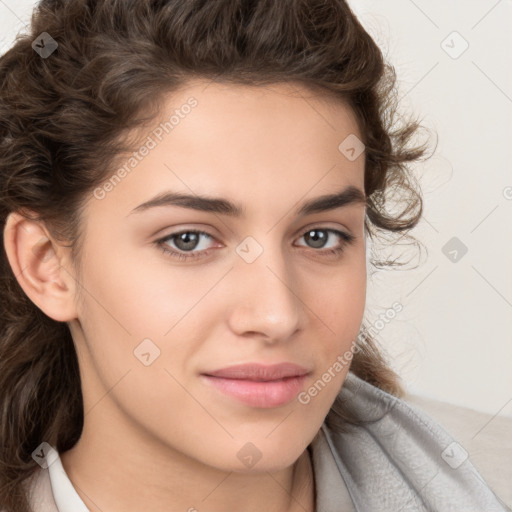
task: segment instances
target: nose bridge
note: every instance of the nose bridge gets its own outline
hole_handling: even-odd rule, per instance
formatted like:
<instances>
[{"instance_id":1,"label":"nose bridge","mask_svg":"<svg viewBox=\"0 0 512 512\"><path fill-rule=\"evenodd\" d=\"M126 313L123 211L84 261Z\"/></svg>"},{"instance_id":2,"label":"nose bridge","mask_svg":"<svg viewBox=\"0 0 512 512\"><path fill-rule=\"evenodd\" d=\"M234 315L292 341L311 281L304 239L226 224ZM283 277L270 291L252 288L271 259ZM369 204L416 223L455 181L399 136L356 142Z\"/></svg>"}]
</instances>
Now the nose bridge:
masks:
<instances>
[{"instance_id":1,"label":"nose bridge","mask_svg":"<svg viewBox=\"0 0 512 512\"><path fill-rule=\"evenodd\" d=\"M280 243L273 241L271 236L267 236L262 244L254 238L248 237L241 242L236 250L238 255L232 277L236 282L236 290L233 307L231 311L230 320L232 328L240 334L244 331L258 332L274 339L283 338L291 335L298 327L302 310L292 273L293 269L286 260L286 255L283 251Z\"/></svg>"}]
</instances>

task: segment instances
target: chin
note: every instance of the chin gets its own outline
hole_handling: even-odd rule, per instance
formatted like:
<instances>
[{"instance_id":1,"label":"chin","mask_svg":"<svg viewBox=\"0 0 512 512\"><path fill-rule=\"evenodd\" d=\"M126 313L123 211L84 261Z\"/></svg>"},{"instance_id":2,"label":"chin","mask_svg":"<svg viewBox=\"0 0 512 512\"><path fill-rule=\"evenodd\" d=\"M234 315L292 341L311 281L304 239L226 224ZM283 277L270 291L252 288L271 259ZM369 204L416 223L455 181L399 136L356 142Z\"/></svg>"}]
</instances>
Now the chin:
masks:
<instances>
[{"instance_id":1,"label":"chin","mask_svg":"<svg viewBox=\"0 0 512 512\"><path fill-rule=\"evenodd\" d=\"M243 474L262 474L268 472L278 472L294 464L304 451L308 444L298 439L294 444L288 435L288 443L284 442L283 438L276 435L275 439L266 438L262 435L261 439L255 437L250 440L245 441L238 437L227 444L211 442L216 448L215 452L203 453L201 457L197 457L200 462L222 471Z\"/></svg>"}]
</instances>

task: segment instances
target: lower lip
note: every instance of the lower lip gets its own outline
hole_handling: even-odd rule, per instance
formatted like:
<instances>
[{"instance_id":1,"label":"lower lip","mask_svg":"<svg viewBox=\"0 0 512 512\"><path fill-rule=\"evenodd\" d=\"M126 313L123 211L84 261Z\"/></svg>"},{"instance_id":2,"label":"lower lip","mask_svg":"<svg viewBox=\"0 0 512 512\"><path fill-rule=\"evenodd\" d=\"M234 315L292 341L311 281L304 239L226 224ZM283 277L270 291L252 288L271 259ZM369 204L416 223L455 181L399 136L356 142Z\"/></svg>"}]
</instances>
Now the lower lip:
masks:
<instances>
[{"instance_id":1,"label":"lower lip","mask_svg":"<svg viewBox=\"0 0 512 512\"><path fill-rule=\"evenodd\" d=\"M288 403L296 397L303 387L307 375L286 378L281 380L269 381L254 381L238 379L232 379L202 375L201 377L208 383L225 394L231 396L237 400L253 407L262 408L267 408L278 407Z\"/></svg>"}]
</instances>

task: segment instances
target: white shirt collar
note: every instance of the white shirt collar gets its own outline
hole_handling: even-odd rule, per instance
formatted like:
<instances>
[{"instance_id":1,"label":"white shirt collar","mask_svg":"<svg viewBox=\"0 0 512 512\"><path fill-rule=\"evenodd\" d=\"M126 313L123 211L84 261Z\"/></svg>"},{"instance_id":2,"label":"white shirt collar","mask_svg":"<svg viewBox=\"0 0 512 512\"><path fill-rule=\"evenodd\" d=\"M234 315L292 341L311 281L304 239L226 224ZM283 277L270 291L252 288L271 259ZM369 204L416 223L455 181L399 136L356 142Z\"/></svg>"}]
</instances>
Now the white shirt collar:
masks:
<instances>
[{"instance_id":1,"label":"white shirt collar","mask_svg":"<svg viewBox=\"0 0 512 512\"><path fill-rule=\"evenodd\" d=\"M46 457L47 457L50 480L54 499L58 512L90 512L76 491L68 477L64 469L59 455L57 451L50 447Z\"/></svg>"}]
</instances>

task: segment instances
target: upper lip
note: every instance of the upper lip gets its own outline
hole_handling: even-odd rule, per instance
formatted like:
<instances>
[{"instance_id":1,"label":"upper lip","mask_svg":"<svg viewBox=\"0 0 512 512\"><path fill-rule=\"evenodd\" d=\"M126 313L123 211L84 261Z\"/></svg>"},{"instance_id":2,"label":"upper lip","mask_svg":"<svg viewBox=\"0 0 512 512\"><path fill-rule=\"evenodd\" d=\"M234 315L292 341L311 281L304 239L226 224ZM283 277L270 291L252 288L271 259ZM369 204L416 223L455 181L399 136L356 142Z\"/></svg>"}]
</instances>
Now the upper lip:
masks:
<instances>
[{"instance_id":1,"label":"upper lip","mask_svg":"<svg viewBox=\"0 0 512 512\"><path fill-rule=\"evenodd\" d=\"M258 363L240 364L217 370L207 372L203 375L234 379L260 381L271 381L291 377L302 376L310 373L307 369L299 365L290 362L278 363L280 364L267 365Z\"/></svg>"}]
</instances>

